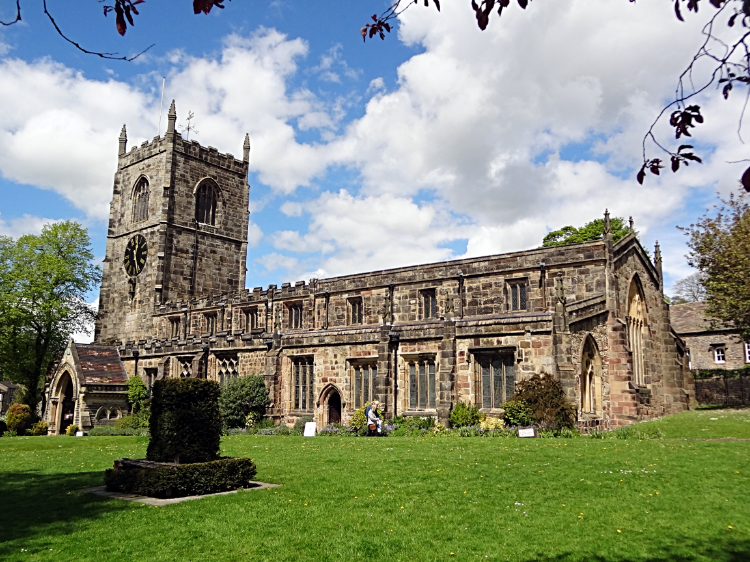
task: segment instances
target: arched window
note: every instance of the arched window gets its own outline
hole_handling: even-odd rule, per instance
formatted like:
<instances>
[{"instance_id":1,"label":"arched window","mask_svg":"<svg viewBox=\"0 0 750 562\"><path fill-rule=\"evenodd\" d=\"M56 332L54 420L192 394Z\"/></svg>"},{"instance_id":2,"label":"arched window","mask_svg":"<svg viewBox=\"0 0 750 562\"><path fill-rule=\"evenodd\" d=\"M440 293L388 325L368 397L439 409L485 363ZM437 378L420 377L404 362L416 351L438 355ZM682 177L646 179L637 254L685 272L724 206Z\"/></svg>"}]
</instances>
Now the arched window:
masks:
<instances>
[{"instance_id":1,"label":"arched window","mask_svg":"<svg viewBox=\"0 0 750 562\"><path fill-rule=\"evenodd\" d=\"M634 277L631 283L628 295L628 313L627 320L629 345L632 355L633 381L637 386L645 386L645 370L643 333L646 328L646 314L644 298L637 277Z\"/></svg>"},{"instance_id":2,"label":"arched window","mask_svg":"<svg viewBox=\"0 0 750 562\"><path fill-rule=\"evenodd\" d=\"M196 222L210 225L214 225L215 221L217 202L216 191L214 185L209 182L204 182L199 187L196 193Z\"/></svg>"},{"instance_id":3,"label":"arched window","mask_svg":"<svg viewBox=\"0 0 750 562\"><path fill-rule=\"evenodd\" d=\"M601 415L602 411L601 358L596 344L593 338L589 335L585 340L582 351L581 363L580 386L580 410L582 414L592 414Z\"/></svg>"},{"instance_id":4,"label":"arched window","mask_svg":"<svg viewBox=\"0 0 750 562\"><path fill-rule=\"evenodd\" d=\"M133 195L133 222L139 222L147 219L149 210L149 186L147 178L141 178L138 182Z\"/></svg>"}]
</instances>

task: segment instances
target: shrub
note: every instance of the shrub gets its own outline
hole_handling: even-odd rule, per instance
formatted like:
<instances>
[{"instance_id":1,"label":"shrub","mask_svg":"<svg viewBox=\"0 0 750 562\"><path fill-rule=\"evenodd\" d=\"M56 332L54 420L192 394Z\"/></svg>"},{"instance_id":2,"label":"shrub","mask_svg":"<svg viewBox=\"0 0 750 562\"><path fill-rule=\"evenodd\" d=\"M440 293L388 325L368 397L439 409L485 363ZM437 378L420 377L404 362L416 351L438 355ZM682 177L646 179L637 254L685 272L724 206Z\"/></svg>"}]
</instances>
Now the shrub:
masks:
<instances>
[{"instance_id":1,"label":"shrub","mask_svg":"<svg viewBox=\"0 0 750 562\"><path fill-rule=\"evenodd\" d=\"M504 419L506 424L513 426L524 426L531 425L533 422L532 411L531 410L524 401L512 400L507 402L503 405L505 410Z\"/></svg>"},{"instance_id":2,"label":"shrub","mask_svg":"<svg viewBox=\"0 0 750 562\"><path fill-rule=\"evenodd\" d=\"M481 422L480 426L483 430L487 431L496 430L502 430L505 428L505 424L504 420L500 418L487 417Z\"/></svg>"},{"instance_id":3,"label":"shrub","mask_svg":"<svg viewBox=\"0 0 750 562\"><path fill-rule=\"evenodd\" d=\"M109 426L99 426L92 428L89 432L89 436L149 436L148 428L120 428Z\"/></svg>"},{"instance_id":4,"label":"shrub","mask_svg":"<svg viewBox=\"0 0 750 562\"><path fill-rule=\"evenodd\" d=\"M303 416L298 418L294 425L292 431L296 434L301 434L304 432L305 424L314 421L313 416Z\"/></svg>"},{"instance_id":5,"label":"shrub","mask_svg":"<svg viewBox=\"0 0 750 562\"><path fill-rule=\"evenodd\" d=\"M455 428L478 425L482 421L482 416L477 405L468 406L463 402L458 402L451 413L449 418L451 426Z\"/></svg>"},{"instance_id":6,"label":"shrub","mask_svg":"<svg viewBox=\"0 0 750 562\"><path fill-rule=\"evenodd\" d=\"M16 431L12 430L8 430L4 432L3 436L6 437L15 437L19 434Z\"/></svg>"},{"instance_id":7,"label":"shrub","mask_svg":"<svg viewBox=\"0 0 750 562\"><path fill-rule=\"evenodd\" d=\"M128 401L132 408L133 413L137 413L147 407L148 395L148 389L139 376L133 376L127 380L128 390Z\"/></svg>"},{"instance_id":8,"label":"shrub","mask_svg":"<svg viewBox=\"0 0 750 562\"><path fill-rule=\"evenodd\" d=\"M230 380L222 390L219 399L219 405L226 427L246 427L249 418L255 422L261 420L269 403L268 392L262 376L254 375Z\"/></svg>"},{"instance_id":9,"label":"shrub","mask_svg":"<svg viewBox=\"0 0 750 562\"><path fill-rule=\"evenodd\" d=\"M534 422L538 424L544 422L550 427L563 428L574 428L576 420L576 409L568 400L560 382L552 377L542 377L535 373L530 379L517 383L514 399L524 401L531 410Z\"/></svg>"},{"instance_id":10,"label":"shrub","mask_svg":"<svg viewBox=\"0 0 750 562\"><path fill-rule=\"evenodd\" d=\"M207 380L185 378L187 379L164 379L155 382L152 391L150 429L151 438L147 450L147 459L158 462L193 463L211 461L218 457L223 424L218 402L220 387L216 382Z\"/></svg>"},{"instance_id":11,"label":"shrub","mask_svg":"<svg viewBox=\"0 0 750 562\"><path fill-rule=\"evenodd\" d=\"M31 410L29 406L25 404L15 403L11 405L6 414L6 424L9 429L15 431L19 434L23 434L24 431L30 423L31 419Z\"/></svg>"},{"instance_id":12,"label":"shrub","mask_svg":"<svg viewBox=\"0 0 750 562\"><path fill-rule=\"evenodd\" d=\"M226 458L209 462L160 466L153 468L146 468L132 462L122 463L114 469L108 469L105 473L105 483L107 490L144 495L152 497L181 497L194 495L215 493L245 487L252 481L256 474L256 467L252 460L247 458Z\"/></svg>"},{"instance_id":13,"label":"shrub","mask_svg":"<svg viewBox=\"0 0 750 562\"><path fill-rule=\"evenodd\" d=\"M124 416L115 422L114 427L118 429L148 429L150 420L150 409L146 407L137 413L132 415Z\"/></svg>"},{"instance_id":14,"label":"shrub","mask_svg":"<svg viewBox=\"0 0 750 562\"><path fill-rule=\"evenodd\" d=\"M363 406L355 411L350 421L350 427L354 429L358 432L367 429L367 420L365 414L365 410L366 406Z\"/></svg>"},{"instance_id":15,"label":"shrub","mask_svg":"<svg viewBox=\"0 0 750 562\"><path fill-rule=\"evenodd\" d=\"M30 434L33 436L40 436L47 435L48 431L48 424L43 421L39 421L33 425L30 430Z\"/></svg>"},{"instance_id":16,"label":"shrub","mask_svg":"<svg viewBox=\"0 0 750 562\"><path fill-rule=\"evenodd\" d=\"M471 425L473 426L463 426L458 429L458 437L472 437L481 436L482 430L477 426Z\"/></svg>"},{"instance_id":17,"label":"shrub","mask_svg":"<svg viewBox=\"0 0 750 562\"><path fill-rule=\"evenodd\" d=\"M80 431L79 430L79 426L75 424L70 424L66 429L65 434L68 436L75 436L76 432Z\"/></svg>"},{"instance_id":18,"label":"shrub","mask_svg":"<svg viewBox=\"0 0 750 562\"><path fill-rule=\"evenodd\" d=\"M261 420L257 422L254 426L255 429L259 429L274 428L275 426L274 421L270 418L262 418Z\"/></svg>"}]
</instances>

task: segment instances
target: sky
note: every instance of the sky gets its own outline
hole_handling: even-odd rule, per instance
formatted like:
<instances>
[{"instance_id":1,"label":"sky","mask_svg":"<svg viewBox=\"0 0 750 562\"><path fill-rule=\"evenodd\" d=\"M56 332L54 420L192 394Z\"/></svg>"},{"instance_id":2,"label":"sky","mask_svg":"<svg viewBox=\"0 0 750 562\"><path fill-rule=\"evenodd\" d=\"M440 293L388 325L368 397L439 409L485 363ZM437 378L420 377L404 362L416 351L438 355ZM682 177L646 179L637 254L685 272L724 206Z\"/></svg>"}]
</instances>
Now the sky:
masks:
<instances>
[{"instance_id":1,"label":"sky","mask_svg":"<svg viewBox=\"0 0 750 562\"><path fill-rule=\"evenodd\" d=\"M58 36L37 2L22 2L24 22L0 30L0 234L18 237L54 220L76 219L89 229L97 261L103 260L120 128L126 123L130 147L164 133L168 103L174 98L180 126L193 111L196 141L240 156L245 133L250 134L250 214L247 287L253 287L539 247L545 234L566 225L579 226L604 214L633 218L645 248L661 243L667 294L674 282L692 273L685 259L685 236L675 227L688 225L736 186L744 165L727 163L745 158L746 149L736 133L744 96L722 99L712 88L699 101L707 122L696 130L696 145L705 163L636 183L644 133L674 91L677 79L701 43L700 29L712 12L711 7L677 22L671 3L661 0L565 0L534 0L525 12L513 4L482 33L477 27L469 1L442 2L442 12L416 5L404 12L390 37L363 42L358 30L386 5L383 1L233 1L207 15L193 15L189 2L146 1L124 38L117 35L113 16L103 17L101 3L48 0L48 7L63 32L88 49L132 55L154 45L133 62L113 61L81 53ZM676 144L665 121L656 132L670 147ZM0 19L11 19L12 2L0 3ZM165 103L160 115L163 77Z\"/></svg>"}]
</instances>

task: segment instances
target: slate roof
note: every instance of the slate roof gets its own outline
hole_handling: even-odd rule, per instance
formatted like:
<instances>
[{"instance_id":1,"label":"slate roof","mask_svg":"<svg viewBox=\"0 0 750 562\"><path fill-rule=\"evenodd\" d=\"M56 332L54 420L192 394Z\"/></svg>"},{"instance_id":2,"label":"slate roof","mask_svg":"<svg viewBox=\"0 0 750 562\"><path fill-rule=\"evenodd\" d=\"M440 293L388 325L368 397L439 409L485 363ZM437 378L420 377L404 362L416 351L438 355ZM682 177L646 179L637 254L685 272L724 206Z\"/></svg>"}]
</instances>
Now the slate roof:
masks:
<instances>
[{"instance_id":1,"label":"slate roof","mask_svg":"<svg viewBox=\"0 0 750 562\"><path fill-rule=\"evenodd\" d=\"M81 368L81 374L86 384L123 384L127 382L127 375L119 354L116 347L96 344L75 344L76 351Z\"/></svg>"},{"instance_id":2,"label":"slate roof","mask_svg":"<svg viewBox=\"0 0 750 562\"><path fill-rule=\"evenodd\" d=\"M673 330L679 335L715 331L731 330L732 328L722 324L718 324L713 328L711 322L705 314L706 302L693 302L675 305L670 306L670 317Z\"/></svg>"}]
</instances>

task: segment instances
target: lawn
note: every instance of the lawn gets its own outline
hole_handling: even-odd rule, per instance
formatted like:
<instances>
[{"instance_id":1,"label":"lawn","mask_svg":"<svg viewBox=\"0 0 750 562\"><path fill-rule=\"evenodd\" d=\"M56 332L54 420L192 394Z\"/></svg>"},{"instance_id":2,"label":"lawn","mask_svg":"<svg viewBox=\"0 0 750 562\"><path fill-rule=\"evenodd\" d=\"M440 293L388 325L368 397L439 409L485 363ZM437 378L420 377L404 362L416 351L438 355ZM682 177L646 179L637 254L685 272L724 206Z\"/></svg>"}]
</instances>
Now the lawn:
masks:
<instances>
[{"instance_id":1,"label":"lawn","mask_svg":"<svg viewBox=\"0 0 750 562\"><path fill-rule=\"evenodd\" d=\"M2 560L318 560L594 560L605 561L750 560L750 504L748 500L750 441L693 441L684 439L750 438L750 411L715 410L692 412L654 422L670 440L520 439L438 437L416 438L311 438L275 436L231 436L221 443L224 455L248 455L257 461L259 480L284 484L280 488L242 492L157 508L77 492L80 488L100 484L102 471L118 458L144 456L147 439L134 437L41 437L0 439L0 554Z\"/></svg>"}]
</instances>

